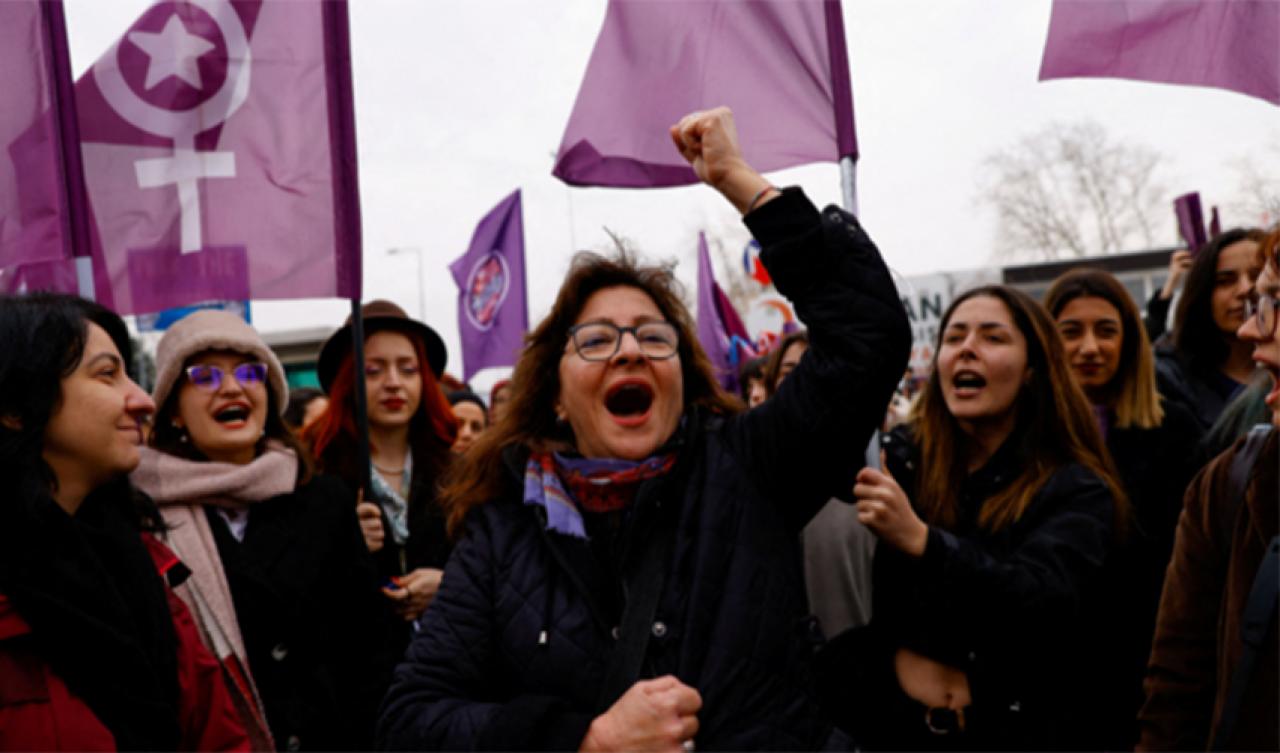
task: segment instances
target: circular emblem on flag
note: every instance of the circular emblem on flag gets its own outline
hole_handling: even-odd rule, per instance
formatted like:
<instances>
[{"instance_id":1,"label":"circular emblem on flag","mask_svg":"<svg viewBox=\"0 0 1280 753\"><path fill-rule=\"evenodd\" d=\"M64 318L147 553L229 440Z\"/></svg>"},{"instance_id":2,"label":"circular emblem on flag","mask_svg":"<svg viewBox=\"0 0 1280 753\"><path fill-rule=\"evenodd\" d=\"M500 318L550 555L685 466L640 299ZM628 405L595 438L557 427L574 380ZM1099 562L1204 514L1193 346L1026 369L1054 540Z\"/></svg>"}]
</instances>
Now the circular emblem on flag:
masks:
<instances>
[{"instance_id":1,"label":"circular emblem on flag","mask_svg":"<svg viewBox=\"0 0 1280 753\"><path fill-rule=\"evenodd\" d=\"M246 32L239 16L228 0L172 0L155 5L93 69L93 76L105 100L127 122L151 135L186 140L225 122L246 101L250 83L251 52ZM185 17L198 27L212 25L217 31L217 40L194 32L183 22ZM152 103L163 92L165 107ZM207 57L211 61L201 68L198 60ZM213 74L205 82L200 71Z\"/></svg>"},{"instance_id":2,"label":"circular emblem on flag","mask_svg":"<svg viewBox=\"0 0 1280 753\"><path fill-rule=\"evenodd\" d=\"M480 259L472 268L468 276L464 304L466 315L472 326L482 331L490 329L494 324L497 314L508 295L510 283L510 272L505 259L496 249Z\"/></svg>"}]
</instances>

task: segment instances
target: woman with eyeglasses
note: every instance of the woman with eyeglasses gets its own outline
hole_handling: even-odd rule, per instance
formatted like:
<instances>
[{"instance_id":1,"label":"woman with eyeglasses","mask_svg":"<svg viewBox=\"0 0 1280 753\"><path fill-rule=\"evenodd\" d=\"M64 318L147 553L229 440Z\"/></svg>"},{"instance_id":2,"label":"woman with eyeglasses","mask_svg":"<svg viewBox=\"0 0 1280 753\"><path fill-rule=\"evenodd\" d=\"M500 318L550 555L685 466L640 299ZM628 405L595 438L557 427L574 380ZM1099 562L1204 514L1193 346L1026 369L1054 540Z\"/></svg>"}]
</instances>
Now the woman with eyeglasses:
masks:
<instances>
[{"instance_id":1,"label":"woman with eyeglasses","mask_svg":"<svg viewBox=\"0 0 1280 753\"><path fill-rule=\"evenodd\" d=\"M357 522L354 494L339 480L312 473L308 457L282 419L288 393L283 367L251 326L227 312L197 311L167 330L157 348L154 426L133 481L156 501L169 528L166 540L193 573L179 593L190 606L206 642L232 677L242 718L258 746L292 750L353 750L371 747L375 708L386 683L383 623L376 617L379 606L373 567Z\"/></svg>"},{"instance_id":2,"label":"woman with eyeglasses","mask_svg":"<svg viewBox=\"0 0 1280 753\"><path fill-rule=\"evenodd\" d=\"M1251 346L1251 358L1271 380L1264 402L1271 411L1269 424L1255 429L1207 465L1190 483L1177 529L1175 545L1161 597L1145 684L1146 698L1139 717L1140 738L1137 750L1280 750L1280 727L1275 710L1280 706L1280 642L1277 638L1276 572L1280 567L1280 433L1280 343L1276 326L1280 292L1280 226L1262 238L1258 262L1265 260L1237 336Z\"/></svg>"},{"instance_id":3,"label":"woman with eyeglasses","mask_svg":"<svg viewBox=\"0 0 1280 753\"><path fill-rule=\"evenodd\" d=\"M462 536L383 705L378 744L392 749L509 750L833 749L850 744L823 715L812 688L812 652L818 636L807 614L798 532L825 502L853 480L849 459L865 449L906 362L911 338L905 314L880 255L852 216L832 206L820 213L797 189L777 190L742 160L730 111L723 108L688 115L670 134L697 174L744 214L774 281L809 326L813 345L776 396L750 412L720 388L669 269L585 253L576 257L548 316L530 334L515 370L509 413L463 456L442 493L451 526Z\"/></svg>"},{"instance_id":4,"label":"woman with eyeglasses","mask_svg":"<svg viewBox=\"0 0 1280 753\"><path fill-rule=\"evenodd\" d=\"M39 293L20 297L0 296L0 473L6 487L0 497L0 751L249 750L249 742L216 663L204 646L188 611L171 589L186 577L185 568L155 536L165 528L154 505L129 484L128 473L138 465L144 425L155 404L127 373L132 350L124 321L100 305L69 295Z\"/></svg>"},{"instance_id":5,"label":"woman with eyeglasses","mask_svg":"<svg viewBox=\"0 0 1280 753\"><path fill-rule=\"evenodd\" d=\"M1194 417L1178 402L1164 400L1157 390L1154 358L1138 308L1122 284L1110 273L1097 269L1077 269L1060 276L1050 287L1043 302L1055 321L1072 374L1092 405L1097 422L1130 503L1133 526L1109 566L1107 604L1098 614L1102 635L1096 642L1100 666L1115 680L1099 683L1099 692L1109 694L1108 747L1129 750L1136 740L1136 713L1142 697L1141 684L1150 650L1156 611L1184 491L1196 470L1198 429Z\"/></svg>"}]
</instances>

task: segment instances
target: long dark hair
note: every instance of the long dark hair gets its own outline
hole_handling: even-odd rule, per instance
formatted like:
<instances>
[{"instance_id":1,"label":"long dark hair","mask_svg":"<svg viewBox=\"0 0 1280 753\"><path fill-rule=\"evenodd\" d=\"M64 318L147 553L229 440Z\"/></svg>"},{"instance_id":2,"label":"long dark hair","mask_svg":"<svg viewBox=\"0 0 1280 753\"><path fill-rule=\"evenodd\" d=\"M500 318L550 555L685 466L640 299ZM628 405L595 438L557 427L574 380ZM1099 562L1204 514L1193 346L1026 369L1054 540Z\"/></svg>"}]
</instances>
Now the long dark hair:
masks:
<instances>
[{"instance_id":1,"label":"long dark hair","mask_svg":"<svg viewBox=\"0 0 1280 753\"><path fill-rule=\"evenodd\" d=\"M1025 340L1030 378L1017 395L1015 428L1005 444L1012 442L1026 452L1020 475L995 496L984 502L977 521L988 530L998 530L1016 523L1053 473L1067 464L1078 463L1098 475L1109 487L1115 500L1117 530L1123 530L1127 515L1127 501L1103 441L1089 402L1072 375L1053 321L1041 305L1022 292L1000 284L975 288L957 297L943 314L935 344L932 373L912 415L913 433L920 443L921 457L916 504L925 520L948 528L957 522L959 503L957 492L967 472L962 449L965 434L945 403L937 360L948 323L960 305L975 297L989 297L1002 301Z\"/></svg>"},{"instance_id":2,"label":"long dark hair","mask_svg":"<svg viewBox=\"0 0 1280 753\"><path fill-rule=\"evenodd\" d=\"M1218 259L1225 248L1241 241L1249 240L1262 241L1262 233L1255 229L1234 228L1221 233L1199 250L1188 273L1175 314L1173 340L1176 353L1192 371L1204 375L1215 373L1226 360L1230 351L1228 337L1220 330L1213 317L1212 301L1216 283Z\"/></svg>"},{"instance_id":3,"label":"long dark hair","mask_svg":"<svg viewBox=\"0 0 1280 753\"><path fill-rule=\"evenodd\" d=\"M1118 428L1152 428L1161 425L1164 415L1157 389L1154 356L1137 307L1121 283L1108 271L1090 268L1080 268L1064 273L1053 282L1045 297L1045 306L1055 320L1072 300L1085 297L1096 297L1108 302L1117 310L1121 321L1122 337L1119 367L1107 390Z\"/></svg>"},{"instance_id":4,"label":"long dark hair","mask_svg":"<svg viewBox=\"0 0 1280 753\"><path fill-rule=\"evenodd\" d=\"M796 343L803 343L807 349L809 342L808 330L796 330L784 336L777 346L769 356L764 371L764 377L767 393L771 396L777 392L781 375L782 362L788 349Z\"/></svg>"},{"instance_id":5,"label":"long dark hair","mask_svg":"<svg viewBox=\"0 0 1280 753\"><path fill-rule=\"evenodd\" d=\"M57 491L57 477L43 458L44 435L50 420L61 402L61 381L79 368L87 340L89 322L98 325L109 335L126 365L132 364L132 349L127 328L119 316L99 304L69 294L37 293L21 296L0 296L0 473L9 491L3 496L17 504L33 504ZM146 497L132 492L125 475L115 482L127 493L113 496L132 501L131 517L143 530L159 530L163 528L158 511Z\"/></svg>"},{"instance_id":6,"label":"long dark hair","mask_svg":"<svg viewBox=\"0 0 1280 753\"><path fill-rule=\"evenodd\" d=\"M610 287L629 287L643 291L678 332L685 412L696 406L714 413L731 414L741 409L741 403L718 385L711 363L699 343L693 321L681 299L680 288L669 267L641 265L625 251L610 259L587 251L576 255L549 314L525 338L526 346L514 370L512 396L505 416L487 431L455 465L442 492L442 505L447 512L450 532L456 534L469 509L500 496L506 476L501 455L508 446L522 446L539 452L572 448L572 433L566 426L558 425L554 408L560 392L559 365L571 328L592 294Z\"/></svg>"}]
</instances>

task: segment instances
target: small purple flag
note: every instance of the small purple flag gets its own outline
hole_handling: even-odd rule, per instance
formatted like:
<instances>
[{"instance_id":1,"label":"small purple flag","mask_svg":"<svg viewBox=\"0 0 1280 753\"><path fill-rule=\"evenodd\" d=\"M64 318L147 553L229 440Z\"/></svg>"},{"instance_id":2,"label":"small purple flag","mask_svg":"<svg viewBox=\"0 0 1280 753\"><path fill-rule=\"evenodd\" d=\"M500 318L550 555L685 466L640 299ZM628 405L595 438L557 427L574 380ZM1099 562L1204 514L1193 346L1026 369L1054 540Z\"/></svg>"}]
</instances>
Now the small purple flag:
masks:
<instances>
[{"instance_id":1,"label":"small purple flag","mask_svg":"<svg viewBox=\"0 0 1280 753\"><path fill-rule=\"evenodd\" d=\"M1039 80L1075 77L1110 77L1188 85L1210 86L1235 91L1280 105L1280 3L1275 0L1055 0Z\"/></svg>"},{"instance_id":2,"label":"small purple flag","mask_svg":"<svg viewBox=\"0 0 1280 753\"><path fill-rule=\"evenodd\" d=\"M611 0L557 156L553 174L568 184L622 187L655 187L694 184L698 179L671 144L667 129L688 112L723 105L731 107L743 127L742 146L746 160L761 172L857 155L847 55L839 0Z\"/></svg>"},{"instance_id":3,"label":"small purple flag","mask_svg":"<svg viewBox=\"0 0 1280 753\"><path fill-rule=\"evenodd\" d=\"M735 337L748 343L750 339L740 318L727 296L716 282L705 235L699 232L697 288L697 329L698 339L716 371L721 386L732 393L737 390L737 364L736 349L733 345Z\"/></svg>"},{"instance_id":4,"label":"small purple flag","mask_svg":"<svg viewBox=\"0 0 1280 753\"><path fill-rule=\"evenodd\" d=\"M359 298L361 290L361 248L346 2L265 2L258 0L159 0L145 12L76 84L85 176L92 210L94 270L100 300L122 313L151 312L208 300L282 299L305 297Z\"/></svg>"},{"instance_id":5,"label":"small purple flag","mask_svg":"<svg viewBox=\"0 0 1280 753\"><path fill-rule=\"evenodd\" d=\"M78 291L75 256L87 255L87 229L83 182L79 159L70 68L61 0L11 0L0 3L0 88L4 93L4 105L0 109L0 240L0 293L39 290Z\"/></svg>"},{"instance_id":6,"label":"small purple flag","mask_svg":"<svg viewBox=\"0 0 1280 753\"><path fill-rule=\"evenodd\" d=\"M524 345L523 338L528 326L521 195L519 188L505 198L481 220L475 231L468 251L449 266L459 290L458 319L463 361L463 381L469 381L480 369L514 365Z\"/></svg>"},{"instance_id":7,"label":"small purple flag","mask_svg":"<svg viewBox=\"0 0 1280 753\"><path fill-rule=\"evenodd\" d=\"M1174 201L1174 208L1177 219L1180 235L1187 245L1189 251L1194 255L1207 241L1206 233L1199 192L1193 192L1177 197Z\"/></svg>"}]
</instances>

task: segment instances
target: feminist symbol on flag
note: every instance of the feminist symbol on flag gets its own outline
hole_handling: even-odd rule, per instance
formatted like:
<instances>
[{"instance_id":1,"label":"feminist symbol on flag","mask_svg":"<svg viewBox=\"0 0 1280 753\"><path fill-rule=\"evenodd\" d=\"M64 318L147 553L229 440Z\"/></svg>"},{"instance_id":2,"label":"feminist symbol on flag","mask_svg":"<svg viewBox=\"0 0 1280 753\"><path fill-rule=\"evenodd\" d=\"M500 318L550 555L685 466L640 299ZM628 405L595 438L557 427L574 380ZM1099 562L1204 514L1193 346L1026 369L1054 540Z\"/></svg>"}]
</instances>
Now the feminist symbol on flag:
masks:
<instances>
[{"instance_id":1,"label":"feminist symbol on flag","mask_svg":"<svg viewBox=\"0 0 1280 753\"><path fill-rule=\"evenodd\" d=\"M471 271L466 289L465 308L468 320L476 328L483 331L491 328L495 321L496 315L506 298L509 291L510 276L505 258L495 249L479 261Z\"/></svg>"},{"instance_id":2,"label":"feminist symbol on flag","mask_svg":"<svg viewBox=\"0 0 1280 753\"><path fill-rule=\"evenodd\" d=\"M171 12L161 31L133 30L93 67L93 75L106 101L123 119L144 132L174 141L172 156L137 160L134 165L139 188L178 187L182 254L202 249L202 228L199 180L236 177L234 151L196 151L197 136L226 122L245 101L249 92L251 53L244 25L228 0L174 0L156 7L168 7ZM172 79L199 95L194 106L176 96L165 108L146 100L146 93ZM205 92L199 66L200 58L213 54L218 62L225 62L225 78L214 93ZM201 14L211 19L220 34L220 44L190 30L181 17ZM147 58L145 82L127 80L121 55L135 55L139 52Z\"/></svg>"}]
</instances>

